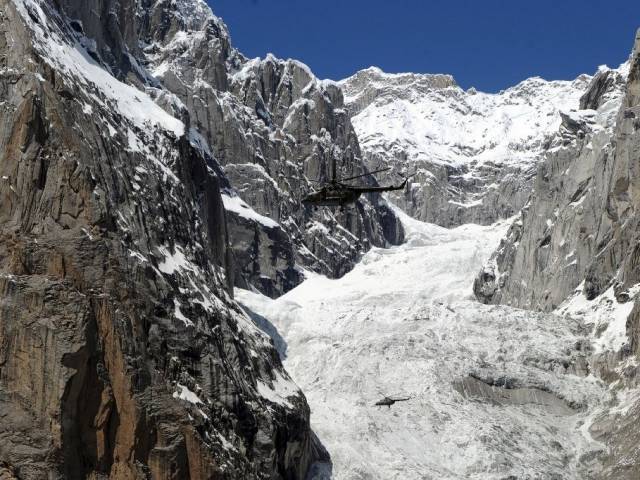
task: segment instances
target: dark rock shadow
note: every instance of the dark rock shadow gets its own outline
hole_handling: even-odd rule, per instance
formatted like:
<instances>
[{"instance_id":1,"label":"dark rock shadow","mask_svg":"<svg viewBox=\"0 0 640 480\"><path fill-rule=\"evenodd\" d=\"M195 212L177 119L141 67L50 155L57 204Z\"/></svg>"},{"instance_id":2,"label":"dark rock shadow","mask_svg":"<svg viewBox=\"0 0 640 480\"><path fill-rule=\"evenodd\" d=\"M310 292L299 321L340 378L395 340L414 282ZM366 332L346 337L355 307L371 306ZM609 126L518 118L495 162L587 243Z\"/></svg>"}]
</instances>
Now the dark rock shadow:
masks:
<instances>
[{"instance_id":1,"label":"dark rock shadow","mask_svg":"<svg viewBox=\"0 0 640 480\"><path fill-rule=\"evenodd\" d=\"M314 461L309 468L305 480L331 480L333 477L333 467L330 455L316 434L312 431L311 433L312 437L312 453Z\"/></svg>"},{"instance_id":2,"label":"dark rock shadow","mask_svg":"<svg viewBox=\"0 0 640 480\"><path fill-rule=\"evenodd\" d=\"M314 431L311 429L311 456L312 462L308 469L305 480L331 480L333 477L333 466L330 454ZM277 351L282 361L286 360L288 346L287 343L278 330L268 319L254 311L241 302L238 302L241 307L252 320L258 328L268 335L272 340Z\"/></svg>"},{"instance_id":3,"label":"dark rock shadow","mask_svg":"<svg viewBox=\"0 0 640 480\"><path fill-rule=\"evenodd\" d=\"M278 352L282 361L286 360L288 345L277 329L269 320L255 312L245 305L239 302L241 307L250 318L251 318L258 328L268 335L274 341L274 346Z\"/></svg>"}]
</instances>

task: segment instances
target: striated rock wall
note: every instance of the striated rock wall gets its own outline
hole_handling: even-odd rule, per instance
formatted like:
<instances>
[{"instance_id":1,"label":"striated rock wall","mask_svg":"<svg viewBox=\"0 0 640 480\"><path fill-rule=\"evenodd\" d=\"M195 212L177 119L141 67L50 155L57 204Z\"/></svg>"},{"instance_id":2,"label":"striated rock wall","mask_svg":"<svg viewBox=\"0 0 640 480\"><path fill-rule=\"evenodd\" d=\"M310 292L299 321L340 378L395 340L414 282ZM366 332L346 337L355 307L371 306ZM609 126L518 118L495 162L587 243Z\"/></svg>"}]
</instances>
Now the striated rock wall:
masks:
<instances>
[{"instance_id":1,"label":"striated rock wall","mask_svg":"<svg viewBox=\"0 0 640 480\"><path fill-rule=\"evenodd\" d=\"M253 287L270 296L280 295L302 281L302 267L334 277L348 272L362 253L372 247L402 242L402 227L379 194L367 195L354 208L338 213L323 208L317 212L301 207L300 200L318 184L309 180L326 180L329 176L330 159L336 157L342 176L366 173L356 134L342 105L341 91L330 82L320 82L303 63L292 60L283 61L272 57L249 60L232 47L227 28L202 0L127 0L112 7L100 3L91 8L76 0L60 0L60 6L67 14L83 45L91 55L108 66L115 75L144 89L169 112L182 119L188 113L190 136L222 166L234 189L226 192L233 198L237 193L250 208L278 223L277 228L256 220L255 214L230 222L229 230L234 256L234 279L239 287ZM375 180L369 176L362 183L374 184ZM238 217L238 211L229 210L230 217ZM256 252L270 252L261 258L255 256Z\"/></svg>"},{"instance_id":2,"label":"striated rock wall","mask_svg":"<svg viewBox=\"0 0 640 480\"><path fill-rule=\"evenodd\" d=\"M314 460L328 458L309 428L309 410L305 398L285 372L271 340L248 319L232 299L232 261L222 191L230 187L219 166L189 131L189 113L183 109L180 121L161 110L146 93L118 81L81 47L92 44L78 30L89 29L90 18L83 18L82 26L69 24L55 3L31 0L0 0L0 353L0 475L24 479L110 478L115 479L201 479L274 478L303 479ZM124 2L96 2L96 11L84 2L86 15L128 5ZM115 49L113 24L95 52ZM166 93L149 90L155 97L177 103ZM129 38L125 27L121 38Z\"/></svg>"},{"instance_id":3,"label":"striated rock wall","mask_svg":"<svg viewBox=\"0 0 640 480\"><path fill-rule=\"evenodd\" d=\"M627 72L603 69L593 79L582 99L582 110L563 115L560 130L550 141L544 160L537 171L532 195L528 203L475 283L474 289L479 299L491 303L503 303L529 309L554 310L585 279L584 289L588 299L596 298L611 284L622 261L622 256L610 256L616 249L614 240L626 226L620 215L630 215L626 207L618 213L617 200L626 197L630 165L628 150L636 139L626 133L630 119L626 118L630 95L622 93L619 86L624 86ZM627 91L633 86L629 83Z\"/></svg>"}]
</instances>

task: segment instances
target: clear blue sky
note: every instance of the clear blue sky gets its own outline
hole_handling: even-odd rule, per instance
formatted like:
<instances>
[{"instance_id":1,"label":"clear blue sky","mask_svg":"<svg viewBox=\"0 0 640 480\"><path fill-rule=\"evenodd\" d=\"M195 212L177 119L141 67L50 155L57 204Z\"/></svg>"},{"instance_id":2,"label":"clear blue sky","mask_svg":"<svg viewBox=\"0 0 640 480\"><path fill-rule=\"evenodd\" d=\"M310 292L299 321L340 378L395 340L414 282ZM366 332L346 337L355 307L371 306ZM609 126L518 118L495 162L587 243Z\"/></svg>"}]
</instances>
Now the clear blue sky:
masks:
<instances>
[{"instance_id":1,"label":"clear blue sky","mask_svg":"<svg viewBox=\"0 0 640 480\"><path fill-rule=\"evenodd\" d=\"M215 13L223 18L230 30L233 44L249 57L263 56L270 51L281 58L295 58L307 63L320 78L341 79L373 64L389 72L451 73L463 88L473 86L485 91L498 91L536 74L548 79L571 79L584 72L591 74L600 63L616 66L626 60L631 50L635 31L640 25L640 0L412 0L208 0Z\"/></svg>"}]
</instances>

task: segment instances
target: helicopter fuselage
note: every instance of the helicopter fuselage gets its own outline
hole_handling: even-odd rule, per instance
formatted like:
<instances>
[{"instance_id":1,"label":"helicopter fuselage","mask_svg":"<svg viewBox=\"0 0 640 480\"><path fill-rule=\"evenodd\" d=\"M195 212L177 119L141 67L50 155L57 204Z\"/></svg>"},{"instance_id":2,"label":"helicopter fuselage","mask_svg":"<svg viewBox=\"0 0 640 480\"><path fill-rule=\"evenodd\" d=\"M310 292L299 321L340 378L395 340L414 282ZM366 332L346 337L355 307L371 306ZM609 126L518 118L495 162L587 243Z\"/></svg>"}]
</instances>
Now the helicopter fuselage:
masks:
<instances>
[{"instance_id":1,"label":"helicopter fuselage","mask_svg":"<svg viewBox=\"0 0 640 480\"><path fill-rule=\"evenodd\" d=\"M324 187L317 191L309 194L302 201L303 204L307 204L315 206L340 207L355 203L361 195L363 193L358 191L345 189L340 187L336 188L330 186L328 187Z\"/></svg>"},{"instance_id":2,"label":"helicopter fuselage","mask_svg":"<svg viewBox=\"0 0 640 480\"><path fill-rule=\"evenodd\" d=\"M347 205L355 203L363 193L382 192L404 189L407 182L406 179L401 185L397 186L379 187L362 187L345 185L337 183L325 186L318 190L307 195L302 201L303 204L310 205L318 207L322 206L335 207L343 207Z\"/></svg>"},{"instance_id":3,"label":"helicopter fuselage","mask_svg":"<svg viewBox=\"0 0 640 480\"><path fill-rule=\"evenodd\" d=\"M412 398L396 398L384 397L383 399L375 403L374 406L386 406L389 408L398 402L401 402L410 400Z\"/></svg>"}]
</instances>

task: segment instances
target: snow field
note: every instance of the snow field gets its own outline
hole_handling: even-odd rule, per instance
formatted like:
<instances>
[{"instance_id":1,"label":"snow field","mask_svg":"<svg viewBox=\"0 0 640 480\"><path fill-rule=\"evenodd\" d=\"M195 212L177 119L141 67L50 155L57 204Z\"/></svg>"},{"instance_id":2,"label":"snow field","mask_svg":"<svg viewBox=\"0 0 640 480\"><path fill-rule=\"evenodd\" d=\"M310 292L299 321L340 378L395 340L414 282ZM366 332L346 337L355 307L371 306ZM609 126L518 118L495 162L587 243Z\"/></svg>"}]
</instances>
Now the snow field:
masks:
<instances>
[{"instance_id":1,"label":"snow field","mask_svg":"<svg viewBox=\"0 0 640 480\"><path fill-rule=\"evenodd\" d=\"M589 409L604 396L604 386L592 376L577 376L571 366L581 360L574 347L589 333L577 321L500 306L484 306L472 299L472 279L506 230L508 221L489 227L469 225L450 230L418 222L399 212L407 230L407 242L399 247L370 250L353 271L336 281L312 274L302 285L275 301L249 291L236 290L237 300L273 323L287 343L285 367L306 395L312 409L312 426L332 455L334 479L497 479L516 474L520 478L581 478L580 455L602 448L580 430ZM373 407L375 402L388 395L412 398L391 407ZM475 379L506 385L510 388L492 387Z\"/></svg>"}]
</instances>

